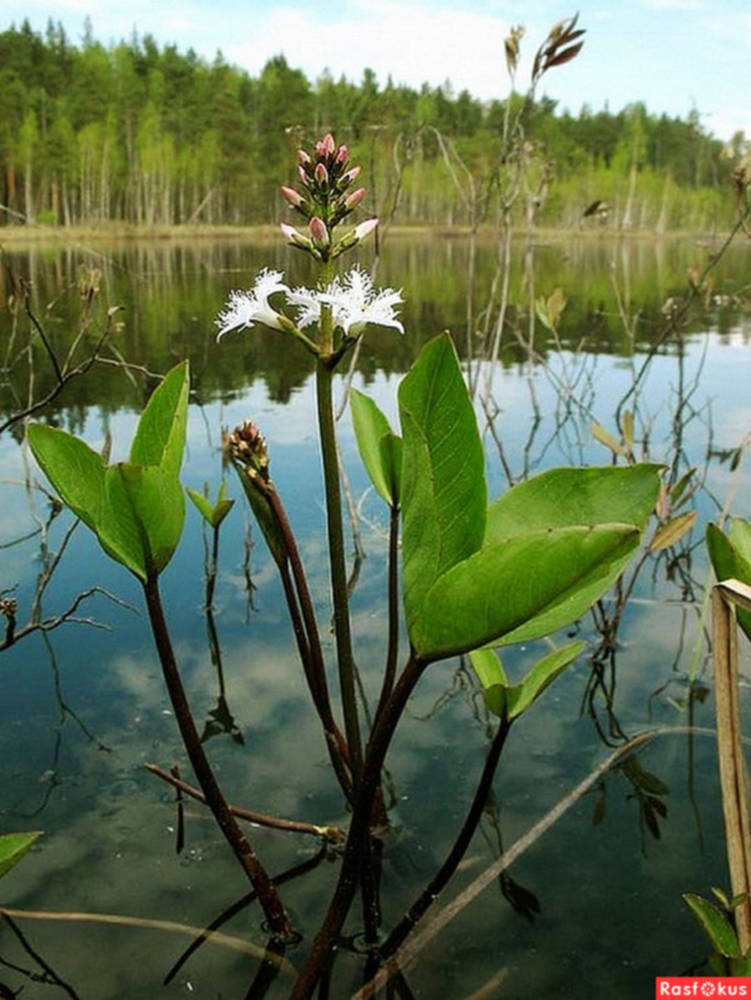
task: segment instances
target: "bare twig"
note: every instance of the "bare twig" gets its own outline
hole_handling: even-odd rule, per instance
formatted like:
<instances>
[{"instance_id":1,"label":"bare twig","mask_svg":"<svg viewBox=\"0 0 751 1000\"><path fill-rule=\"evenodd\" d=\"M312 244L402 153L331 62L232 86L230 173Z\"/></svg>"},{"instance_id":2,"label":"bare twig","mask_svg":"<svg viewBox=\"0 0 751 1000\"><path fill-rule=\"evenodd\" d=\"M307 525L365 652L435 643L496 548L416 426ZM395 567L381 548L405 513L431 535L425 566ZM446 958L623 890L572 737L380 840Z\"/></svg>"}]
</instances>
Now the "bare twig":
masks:
<instances>
[{"instance_id":1,"label":"bare twig","mask_svg":"<svg viewBox=\"0 0 751 1000\"><path fill-rule=\"evenodd\" d=\"M254 824L284 831L316 836L333 843L342 843L347 835L341 828L334 824L322 826L300 821L290 820L258 813L230 804L229 808L231 813L238 818L246 820ZM206 804L206 799L202 792L176 776L154 764L148 762L145 767L148 771L199 802Z\"/></svg>"},{"instance_id":2,"label":"bare twig","mask_svg":"<svg viewBox=\"0 0 751 1000\"><path fill-rule=\"evenodd\" d=\"M132 611L138 611L132 605L99 586L94 586L78 595L70 607L62 613L53 617L39 621L31 621L21 629L14 632L10 642L7 636L0 642L0 652L26 636L37 631L48 632L63 624L82 624L101 629L109 629L110 626L90 618L75 617L75 613L82 601L94 595L99 594L119 605Z\"/></svg>"}]
</instances>

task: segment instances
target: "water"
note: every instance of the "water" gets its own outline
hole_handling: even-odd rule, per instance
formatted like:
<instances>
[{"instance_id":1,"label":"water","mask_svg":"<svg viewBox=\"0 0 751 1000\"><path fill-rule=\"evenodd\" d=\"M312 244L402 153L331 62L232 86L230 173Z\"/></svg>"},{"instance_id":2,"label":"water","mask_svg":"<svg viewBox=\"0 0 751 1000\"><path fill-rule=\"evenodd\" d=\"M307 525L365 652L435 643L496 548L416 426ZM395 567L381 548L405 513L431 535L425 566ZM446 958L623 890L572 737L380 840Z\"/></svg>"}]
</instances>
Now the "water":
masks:
<instances>
[{"instance_id":1,"label":"water","mask_svg":"<svg viewBox=\"0 0 751 1000\"><path fill-rule=\"evenodd\" d=\"M678 474L696 467L698 524L678 546L645 562L623 615L615 655L597 668L583 656L515 727L502 757L491 805L443 902L449 902L622 741L647 726L713 726L713 698L701 603L707 576L702 527L728 501L734 514L751 516L748 474L732 457L751 427L748 399L751 321L741 302L716 299L696 311L681 340L660 341L665 300L685 293L687 267L702 268L711 249L697 244L574 242L517 248L510 283L510 309L496 364L472 362L492 496L520 477L559 463L606 464L612 456L589 432L594 420L615 435L614 410L654 347L637 399L637 438ZM109 628L83 622L29 635L0 655L3 685L0 703L0 828L45 830L38 850L2 881L2 904L19 909L111 914L204 927L246 891L232 857L199 804L186 806L186 850L176 856L174 794L142 767L146 761L187 770L136 583L102 555L88 530L74 529L43 597L43 618L61 614L84 589L100 586L131 608L95 594L77 612ZM708 949L679 895L728 883L714 739L686 732L654 740L637 763L666 786L656 839L634 768L611 771L513 865L503 886L497 880L423 949L405 977L415 997L631 997L650 994L654 975L682 974L705 959ZM221 477L220 431L252 416L268 438L274 478L296 529L317 602L328 661L333 664L311 365L277 333L229 334L216 346L211 322L230 288L249 286L260 266L286 267L293 282L310 281L304 261L271 243L251 246L240 241L18 251L5 261L33 281L33 306L61 355L81 314L76 284L80 266L103 271L92 329L99 329L107 306L124 305L112 343L121 357L158 373L189 356L194 389L183 483L215 492ZM230 801L280 816L346 825L347 818L303 684L273 564L231 475L227 484L236 504L222 529L216 608L232 731L214 736L208 748ZM394 798L383 872L384 926L390 927L442 862L466 814L489 742L490 725L472 676L456 661L432 666L418 687L388 758ZM202 946L165 988L159 984L191 938L154 928L17 919L33 951L81 998L246 997L258 960L219 944ZM391 240L380 264L378 284L404 287L405 337L385 329L368 332L354 380L395 420L399 377L428 336L450 327L464 358L491 354L497 302L486 312L497 256L491 243L476 248L471 307L474 336L466 337L469 248L462 240ZM0 436L0 545L34 535L0 550L0 589L16 586L19 628L26 623L45 552L57 553L73 523L67 511L51 519L47 496L22 484L36 474L17 427ZM341 442L366 554L351 602L356 653L366 693L375 698L385 651L387 514L366 483L347 414L340 421ZM219 682L210 658L203 612L203 540L197 512L190 508L183 541L163 580L167 615L199 726L217 706ZM153 379L101 365L69 384L42 415L99 447L111 433L113 460L124 457ZM305 940L285 957L299 967L333 888L337 863L307 837L253 829L254 844L272 874L306 863L312 869L283 885L282 896ZM63 986L44 984L40 965L4 923L0 928L0 983L30 998L63 995ZM14 363L0 384L0 422L15 409L12 389L25 399L27 320L7 303L0 316L0 356ZM349 996L359 983L361 915L355 906L334 969L331 996ZM529 337L528 304L558 286L568 295L558 344L537 320L533 360L520 344ZM712 297L747 289L748 250L740 245L716 268ZM264 949L260 911L251 905L222 927L223 932ZM539 642L505 655L508 673L517 674L547 647ZM35 394L41 397L54 381L38 341L34 347ZM285 997L292 979L282 970L267 996ZM599 637L588 616L577 629L594 650Z\"/></svg>"}]
</instances>

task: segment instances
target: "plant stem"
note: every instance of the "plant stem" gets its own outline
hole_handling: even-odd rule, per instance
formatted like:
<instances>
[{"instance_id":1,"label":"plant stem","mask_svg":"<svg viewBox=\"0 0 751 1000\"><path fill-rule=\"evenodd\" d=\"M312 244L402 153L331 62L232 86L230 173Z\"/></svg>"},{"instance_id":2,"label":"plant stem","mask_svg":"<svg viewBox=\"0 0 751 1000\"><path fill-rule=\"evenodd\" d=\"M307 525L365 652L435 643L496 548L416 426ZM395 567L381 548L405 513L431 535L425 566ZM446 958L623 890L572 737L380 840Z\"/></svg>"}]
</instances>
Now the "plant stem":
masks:
<instances>
[{"instance_id":1,"label":"plant stem","mask_svg":"<svg viewBox=\"0 0 751 1000\"><path fill-rule=\"evenodd\" d=\"M349 752L344 738L334 718L329 695L326 670L313 603L304 568L293 532L280 496L271 482L264 493L282 536L288 560L278 564L303 666L314 706L320 717L333 767L348 802L353 801L352 780L349 767Z\"/></svg>"},{"instance_id":2,"label":"plant stem","mask_svg":"<svg viewBox=\"0 0 751 1000\"><path fill-rule=\"evenodd\" d=\"M364 846L369 835L372 811L380 781L381 770L394 732L408 699L427 665L426 661L419 660L412 654L375 724L369 743L354 808L338 882L326 917L316 938L310 955L290 995L290 1000L306 1000L310 998L347 916L358 884Z\"/></svg>"},{"instance_id":3,"label":"plant stem","mask_svg":"<svg viewBox=\"0 0 751 1000\"><path fill-rule=\"evenodd\" d=\"M270 928L277 935L292 936L292 928L280 899L272 882L239 826L220 789L202 746L190 709L176 662L162 606L157 577L152 575L143 585L150 621L166 684L184 746L202 791L218 825L256 891Z\"/></svg>"},{"instance_id":4,"label":"plant stem","mask_svg":"<svg viewBox=\"0 0 751 1000\"><path fill-rule=\"evenodd\" d=\"M376 713L376 719L391 694L395 679L399 640L398 568L399 512L398 507L390 507L390 522L388 568L388 633L387 656L382 688Z\"/></svg>"},{"instance_id":5,"label":"plant stem","mask_svg":"<svg viewBox=\"0 0 751 1000\"><path fill-rule=\"evenodd\" d=\"M349 615L341 498L336 448L335 424L332 397L333 371L320 359L316 369L317 408L324 474L331 579L338 668L346 735L355 790L357 789L362 769L362 749L355 687L354 664Z\"/></svg>"},{"instance_id":6,"label":"plant stem","mask_svg":"<svg viewBox=\"0 0 751 1000\"><path fill-rule=\"evenodd\" d=\"M390 933L380 950L382 959L388 959L401 945L412 930L453 876L473 837L486 805L500 756L512 724L504 717L501 722L489 750L478 786L466 818L454 844L440 869L431 881Z\"/></svg>"}]
</instances>

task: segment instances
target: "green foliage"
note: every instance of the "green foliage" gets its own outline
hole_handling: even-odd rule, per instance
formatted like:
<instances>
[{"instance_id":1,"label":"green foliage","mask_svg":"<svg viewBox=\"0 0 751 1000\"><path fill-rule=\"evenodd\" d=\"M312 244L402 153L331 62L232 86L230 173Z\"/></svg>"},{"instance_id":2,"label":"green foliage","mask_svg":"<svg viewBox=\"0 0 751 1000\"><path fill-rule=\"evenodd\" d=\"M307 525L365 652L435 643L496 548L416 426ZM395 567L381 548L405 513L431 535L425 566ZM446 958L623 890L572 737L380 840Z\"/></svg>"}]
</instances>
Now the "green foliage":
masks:
<instances>
[{"instance_id":1,"label":"green foliage","mask_svg":"<svg viewBox=\"0 0 751 1000\"><path fill-rule=\"evenodd\" d=\"M727 535L714 523L707 524L706 537L709 554L718 581L733 578L751 586L751 524L743 519L735 518L730 520L729 529ZM751 639L751 612L736 607L737 621L747 637Z\"/></svg>"},{"instance_id":2,"label":"green foliage","mask_svg":"<svg viewBox=\"0 0 751 1000\"><path fill-rule=\"evenodd\" d=\"M425 656L429 650L417 638L424 621L427 594L440 577L478 550L483 538L487 497L484 473L484 454L453 343L447 333L428 341L399 387L399 407L404 443L402 480L404 600L408 631L416 649Z\"/></svg>"},{"instance_id":3,"label":"green foliage","mask_svg":"<svg viewBox=\"0 0 751 1000\"><path fill-rule=\"evenodd\" d=\"M107 467L103 459L82 442L67 433L39 424L30 426L28 433L29 444L41 468L66 505L95 532L104 550L143 581L153 578L166 567L181 537L184 520L184 496L178 479L185 443L189 379L188 364L184 362L171 370L154 393L142 415L131 448L130 461Z\"/></svg>"},{"instance_id":4,"label":"green foliage","mask_svg":"<svg viewBox=\"0 0 751 1000\"><path fill-rule=\"evenodd\" d=\"M583 542L575 567L565 567L574 574L573 583L539 613L500 639L503 644L525 641L553 632L581 616L623 571L654 506L657 491L659 466L642 464L628 467L565 468L551 470L515 486L490 506L484 545L503 545L526 538L531 543L537 533L537 547L541 551L539 569L541 574L548 565L555 576L555 556L544 552L546 541L556 548L564 561L567 546L577 547L577 537ZM604 545L602 562L598 560L593 549L594 561L588 565L583 560L585 551L599 544ZM619 539L626 544L619 550ZM613 546L605 557L608 545Z\"/></svg>"},{"instance_id":5,"label":"green foliage","mask_svg":"<svg viewBox=\"0 0 751 1000\"><path fill-rule=\"evenodd\" d=\"M16 865L31 848L37 839L42 835L40 831L35 832L4 834L0 835L0 878Z\"/></svg>"},{"instance_id":6,"label":"green foliage","mask_svg":"<svg viewBox=\"0 0 751 1000\"><path fill-rule=\"evenodd\" d=\"M191 488L187 488L186 492L205 521L213 528L218 528L233 507L234 500L226 498L226 482L223 481L219 488L216 501L212 505L208 496L208 484L205 485L205 492L201 493Z\"/></svg>"},{"instance_id":7,"label":"green foliage","mask_svg":"<svg viewBox=\"0 0 751 1000\"><path fill-rule=\"evenodd\" d=\"M496 175L506 101L486 103L464 91L455 96L447 85L415 89L389 82L380 90L373 71L366 69L359 84L325 73L314 83L279 55L270 59L256 78L218 58L212 64L147 37L105 47L89 37L76 47L61 33L42 37L27 26L0 31L0 163L8 179L23 171L23 184L8 184L7 207L35 218L68 224L106 217L151 224L270 222L279 217L279 179L292 180L288 130L299 127L310 135L323 123L346 138L355 161L372 163L378 191L393 190L393 154L397 144L408 146L400 200L400 220L447 224L467 222L466 207L450 176L432 129L446 136L483 187ZM557 113L556 102L544 96L525 109L525 131L534 143L537 162L555 162L556 177L540 208L539 221L547 225L581 225L583 209L597 198L607 203L610 225L641 227L707 228L732 222L733 206L726 194L733 163L724 153L724 144L706 132L696 111L684 120L649 114L642 104L633 104L616 113L584 107L577 116ZM513 114L521 110L523 97L513 93L509 99Z\"/></svg>"},{"instance_id":8,"label":"green foliage","mask_svg":"<svg viewBox=\"0 0 751 1000\"><path fill-rule=\"evenodd\" d=\"M577 659L585 647L584 641L578 640L542 657L527 673L520 683L510 686L501 662L494 650L483 648L470 652L469 657L473 668L483 688L484 697L488 709L499 717L513 720L527 710L562 672Z\"/></svg>"},{"instance_id":9,"label":"green foliage","mask_svg":"<svg viewBox=\"0 0 751 1000\"><path fill-rule=\"evenodd\" d=\"M718 955L731 959L742 959L742 955L735 930L725 914L713 903L698 895L691 893L685 893L681 896L691 910L697 921L701 926ZM727 909L732 909L732 904L728 904Z\"/></svg>"},{"instance_id":10,"label":"green foliage","mask_svg":"<svg viewBox=\"0 0 751 1000\"><path fill-rule=\"evenodd\" d=\"M283 533L271 507L267 494L258 488L253 478L241 464L237 463L234 466L251 508L271 554L278 566L282 566L287 560L287 548Z\"/></svg>"},{"instance_id":11,"label":"green foliage","mask_svg":"<svg viewBox=\"0 0 751 1000\"><path fill-rule=\"evenodd\" d=\"M468 652L486 644L527 640L545 635L575 620L613 583L636 548L660 487L657 466L637 465L622 469L553 470L516 487L487 510L483 453L474 413L450 337L442 335L426 344L399 389L399 402L404 442L403 475L403 517L404 605L410 641L420 658L433 660Z\"/></svg>"},{"instance_id":12,"label":"green foliage","mask_svg":"<svg viewBox=\"0 0 751 1000\"><path fill-rule=\"evenodd\" d=\"M186 435L189 382L187 364L182 363L171 370L151 397L141 416L130 450L130 463L143 466L158 466L167 473L178 477L182 463Z\"/></svg>"},{"instance_id":13,"label":"green foliage","mask_svg":"<svg viewBox=\"0 0 751 1000\"><path fill-rule=\"evenodd\" d=\"M390 507L398 508L400 503L402 446L401 438L393 433L385 416L371 398L353 389L350 393L350 404L354 429L360 455L373 485L377 492Z\"/></svg>"}]
</instances>

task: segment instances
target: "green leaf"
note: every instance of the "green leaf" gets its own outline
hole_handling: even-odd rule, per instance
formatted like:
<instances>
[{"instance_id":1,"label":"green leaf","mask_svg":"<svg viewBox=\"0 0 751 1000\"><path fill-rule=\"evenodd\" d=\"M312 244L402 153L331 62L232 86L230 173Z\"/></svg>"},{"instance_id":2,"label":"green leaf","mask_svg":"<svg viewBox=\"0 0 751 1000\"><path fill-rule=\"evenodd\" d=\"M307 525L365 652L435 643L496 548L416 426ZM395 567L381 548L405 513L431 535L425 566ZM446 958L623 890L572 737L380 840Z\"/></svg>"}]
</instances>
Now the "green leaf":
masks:
<instances>
[{"instance_id":1,"label":"green leaf","mask_svg":"<svg viewBox=\"0 0 751 1000\"><path fill-rule=\"evenodd\" d=\"M727 918L714 904L700 896L692 893L685 893L681 896L691 910L717 952L729 958L742 958L741 952L735 932Z\"/></svg>"},{"instance_id":2,"label":"green leaf","mask_svg":"<svg viewBox=\"0 0 751 1000\"><path fill-rule=\"evenodd\" d=\"M109 554L143 580L161 572L167 565L181 537L185 512L184 497L178 478L171 472L155 466L144 467L123 462L107 469L105 480L105 502L98 531L102 545Z\"/></svg>"},{"instance_id":3,"label":"green leaf","mask_svg":"<svg viewBox=\"0 0 751 1000\"><path fill-rule=\"evenodd\" d=\"M130 451L130 464L145 466L161 466L175 477L179 474L182 463L186 434L189 385L189 363L184 361L170 370L152 395L141 416Z\"/></svg>"},{"instance_id":4,"label":"green leaf","mask_svg":"<svg viewBox=\"0 0 751 1000\"><path fill-rule=\"evenodd\" d=\"M537 531L549 530L551 541L557 532L576 527L632 525L643 532L656 501L660 483L659 477L660 465L641 464L623 468L607 467L554 469L515 486L489 507L485 544L498 544ZM624 547L617 558L613 553L599 569L582 578L579 587L571 590L562 601L555 603L499 640L503 645L525 641L556 631L582 615L612 584L624 569L640 539L634 535L632 545Z\"/></svg>"},{"instance_id":5,"label":"green leaf","mask_svg":"<svg viewBox=\"0 0 751 1000\"><path fill-rule=\"evenodd\" d=\"M42 835L41 830L32 832L7 834L0 835L0 877L4 876L10 869L14 867L29 850L37 839Z\"/></svg>"},{"instance_id":6,"label":"green leaf","mask_svg":"<svg viewBox=\"0 0 751 1000\"><path fill-rule=\"evenodd\" d=\"M359 452L371 482L378 493L387 504L394 507L394 500L390 451L386 459L388 464L384 464L384 456L381 450L381 442L388 435L393 436L388 420L373 400L364 394L352 389L350 393L350 405L354 430Z\"/></svg>"},{"instance_id":7,"label":"green leaf","mask_svg":"<svg viewBox=\"0 0 751 1000\"><path fill-rule=\"evenodd\" d=\"M428 592L441 576L479 549L484 535L487 499L484 475L484 456L473 408L466 389L455 349L449 336L444 334L426 343L399 389L399 408L403 435L402 494L403 528L403 590L407 626L411 639L419 628ZM475 642L462 647L467 650L482 644Z\"/></svg>"},{"instance_id":8,"label":"green leaf","mask_svg":"<svg viewBox=\"0 0 751 1000\"><path fill-rule=\"evenodd\" d=\"M257 522L260 528L271 554L278 566L282 566L287 558L287 549L283 534L267 498L254 486L251 478L241 466L234 465L242 486Z\"/></svg>"},{"instance_id":9,"label":"green leaf","mask_svg":"<svg viewBox=\"0 0 751 1000\"><path fill-rule=\"evenodd\" d=\"M103 505L105 465L103 458L82 441L63 431L40 424L33 424L28 427L27 438L35 458L50 482L65 504L92 530L96 530L96 525Z\"/></svg>"},{"instance_id":10,"label":"green leaf","mask_svg":"<svg viewBox=\"0 0 751 1000\"><path fill-rule=\"evenodd\" d=\"M207 496L189 487L186 487L186 492L201 515L208 524L211 525L213 516L213 507Z\"/></svg>"},{"instance_id":11,"label":"green leaf","mask_svg":"<svg viewBox=\"0 0 751 1000\"><path fill-rule=\"evenodd\" d=\"M234 505L234 499L225 499L223 500L218 500L214 506L212 518L212 527L218 527L229 513Z\"/></svg>"},{"instance_id":12,"label":"green leaf","mask_svg":"<svg viewBox=\"0 0 751 1000\"><path fill-rule=\"evenodd\" d=\"M232 508L235 500L223 498L226 491L226 483L221 483L216 502L212 505L207 496L191 488L186 487L186 492L201 515L210 526L215 528L219 526Z\"/></svg>"},{"instance_id":13,"label":"green leaf","mask_svg":"<svg viewBox=\"0 0 751 1000\"><path fill-rule=\"evenodd\" d=\"M427 593L422 613L413 620L410 638L419 656L425 659L439 659L463 653L492 642L513 641L522 633L525 639L537 638L576 618L582 612L582 593L589 604L607 588L614 577L613 567L621 567L639 543L639 530L632 525L599 525L594 527L579 526L541 531L506 540L500 544L486 546L439 577Z\"/></svg>"},{"instance_id":14,"label":"green leaf","mask_svg":"<svg viewBox=\"0 0 751 1000\"><path fill-rule=\"evenodd\" d=\"M657 498L660 466L652 464L640 464L626 467L561 468L550 470L516 485L489 506L485 541L491 542L538 530L575 525L593 525L607 523L633 524L644 530Z\"/></svg>"},{"instance_id":15,"label":"green leaf","mask_svg":"<svg viewBox=\"0 0 751 1000\"><path fill-rule=\"evenodd\" d=\"M718 581L734 578L751 586L751 545L749 541L749 525L740 519L732 519L728 536L713 523L707 525L706 538L709 555ZM751 613L737 606L736 611L738 625L751 640Z\"/></svg>"},{"instance_id":16,"label":"green leaf","mask_svg":"<svg viewBox=\"0 0 751 1000\"><path fill-rule=\"evenodd\" d=\"M392 499L391 506L399 509L401 502L402 464L403 458L403 440L397 435L390 432L380 439L379 444L380 457L385 479L389 486Z\"/></svg>"},{"instance_id":17,"label":"green leaf","mask_svg":"<svg viewBox=\"0 0 751 1000\"><path fill-rule=\"evenodd\" d=\"M506 691L508 687L508 681L500 659L492 649L485 648L470 651L469 656L470 662L483 688L484 699L488 710L500 718L504 717L506 710Z\"/></svg>"},{"instance_id":18,"label":"green leaf","mask_svg":"<svg viewBox=\"0 0 751 1000\"><path fill-rule=\"evenodd\" d=\"M728 536L734 547L741 556L751 565L751 524L742 518L731 518L729 525Z\"/></svg>"},{"instance_id":19,"label":"green leaf","mask_svg":"<svg viewBox=\"0 0 751 1000\"><path fill-rule=\"evenodd\" d=\"M586 645L584 641L578 640L566 646L554 650L540 659L527 673L520 684L509 686L501 661L492 649L486 648L471 651L468 658L483 688L486 704L489 710L500 717L506 716L510 720L520 716L543 692L581 653Z\"/></svg>"},{"instance_id":20,"label":"green leaf","mask_svg":"<svg viewBox=\"0 0 751 1000\"><path fill-rule=\"evenodd\" d=\"M509 689L507 693L507 710L509 719L516 718L529 708L561 673L576 660L587 645L583 640L577 641L555 650L540 659L528 672L521 683Z\"/></svg>"}]
</instances>

